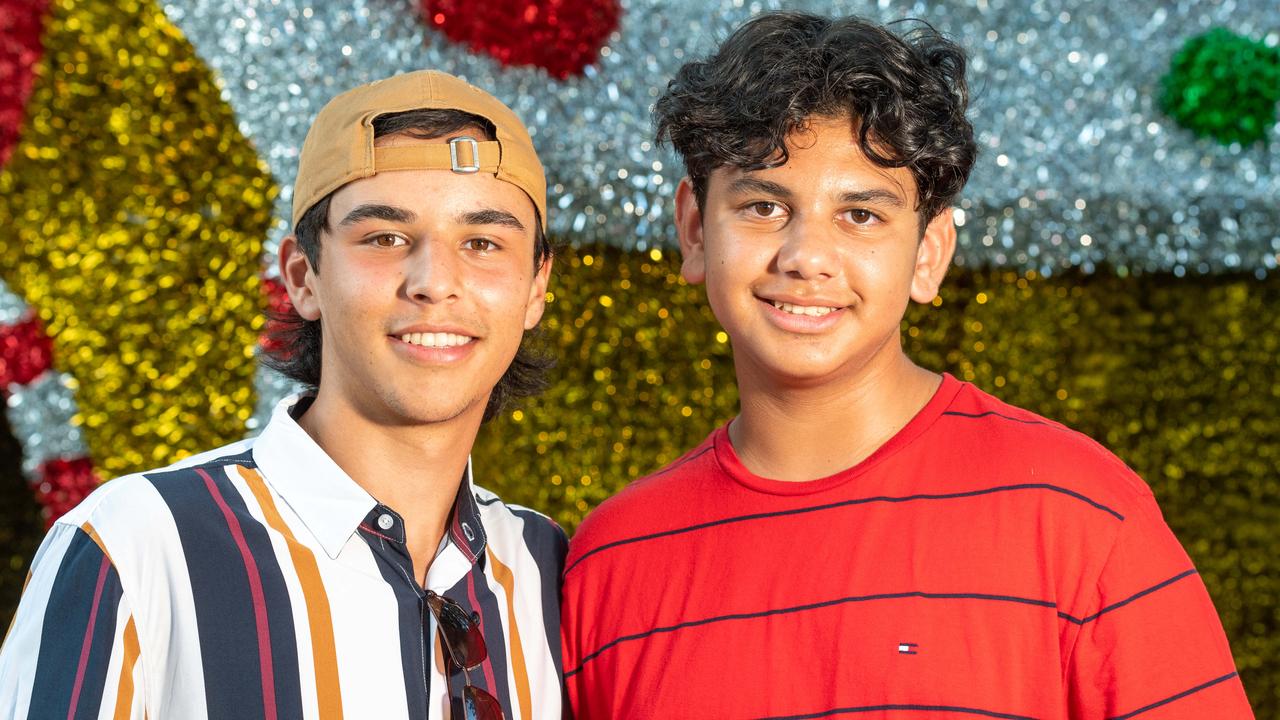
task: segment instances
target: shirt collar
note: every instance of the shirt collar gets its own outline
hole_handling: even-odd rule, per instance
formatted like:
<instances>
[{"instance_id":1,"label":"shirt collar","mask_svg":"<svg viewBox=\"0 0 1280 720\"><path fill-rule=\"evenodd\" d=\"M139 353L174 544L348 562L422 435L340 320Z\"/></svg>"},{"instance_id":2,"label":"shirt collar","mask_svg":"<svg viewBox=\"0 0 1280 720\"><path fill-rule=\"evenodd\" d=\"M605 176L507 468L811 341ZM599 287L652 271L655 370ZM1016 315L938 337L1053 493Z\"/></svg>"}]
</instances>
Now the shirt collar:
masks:
<instances>
[{"instance_id":1,"label":"shirt collar","mask_svg":"<svg viewBox=\"0 0 1280 720\"><path fill-rule=\"evenodd\" d=\"M253 445L252 455L264 478L314 535L330 558L336 559L347 541L379 503L333 461L297 423L291 412L301 403L309 403L311 398L296 393L278 403L267 426ZM487 541L472 483L471 463L469 458L454 504L446 537L474 564L483 553Z\"/></svg>"},{"instance_id":2,"label":"shirt collar","mask_svg":"<svg viewBox=\"0 0 1280 720\"><path fill-rule=\"evenodd\" d=\"M455 499L451 516L448 535L452 542L459 548L473 565L484 552L488 540L480 516L480 507L473 487L471 463L469 459Z\"/></svg>"}]
</instances>

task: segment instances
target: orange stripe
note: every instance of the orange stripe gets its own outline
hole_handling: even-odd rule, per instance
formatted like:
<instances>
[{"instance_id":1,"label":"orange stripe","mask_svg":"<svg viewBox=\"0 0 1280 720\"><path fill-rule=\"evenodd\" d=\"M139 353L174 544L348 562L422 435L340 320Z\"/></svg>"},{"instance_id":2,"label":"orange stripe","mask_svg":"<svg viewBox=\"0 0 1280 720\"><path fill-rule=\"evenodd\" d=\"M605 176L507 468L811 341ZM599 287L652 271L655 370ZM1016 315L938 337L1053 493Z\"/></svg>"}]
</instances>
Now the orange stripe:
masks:
<instances>
[{"instance_id":1,"label":"orange stripe","mask_svg":"<svg viewBox=\"0 0 1280 720\"><path fill-rule=\"evenodd\" d=\"M343 717L336 648L330 607L313 551L298 541L279 513L261 476L254 470L241 466L236 467L256 499L268 524L284 537L302 588L308 612L319 711L321 720L339 720Z\"/></svg>"},{"instance_id":2,"label":"orange stripe","mask_svg":"<svg viewBox=\"0 0 1280 720\"><path fill-rule=\"evenodd\" d=\"M136 663L140 653L139 641L134 620L131 615L125 627L123 642L123 656L114 715L115 720L128 720L131 716L134 692L134 674Z\"/></svg>"},{"instance_id":3,"label":"orange stripe","mask_svg":"<svg viewBox=\"0 0 1280 720\"><path fill-rule=\"evenodd\" d=\"M528 675L515 613L514 588L512 571L497 558L490 548L486 547L491 564L493 576L503 588L506 595L511 643L510 659L515 681L517 698L519 703L522 718L532 718L531 695Z\"/></svg>"},{"instance_id":4,"label":"orange stripe","mask_svg":"<svg viewBox=\"0 0 1280 720\"><path fill-rule=\"evenodd\" d=\"M106 548L105 544L92 524L87 521L82 524L81 529L93 540L110 562L114 565Z\"/></svg>"}]
</instances>

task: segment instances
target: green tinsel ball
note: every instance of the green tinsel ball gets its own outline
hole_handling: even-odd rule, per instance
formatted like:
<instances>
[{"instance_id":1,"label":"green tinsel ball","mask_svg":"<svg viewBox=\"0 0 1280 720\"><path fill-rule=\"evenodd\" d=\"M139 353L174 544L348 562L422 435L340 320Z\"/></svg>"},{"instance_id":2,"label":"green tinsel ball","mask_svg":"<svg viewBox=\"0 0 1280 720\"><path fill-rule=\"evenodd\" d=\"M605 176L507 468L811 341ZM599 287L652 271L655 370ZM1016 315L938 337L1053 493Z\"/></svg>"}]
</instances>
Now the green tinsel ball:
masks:
<instances>
[{"instance_id":1,"label":"green tinsel ball","mask_svg":"<svg viewBox=\"0 0 1280 720\"><path fill-rule=\"evenodd\" d=\"M1223 28L1215 28L1191 38L1172 59L1170 69L1162 80L1163 93L1160 100L1162 109L1184 127L1201 136L1211 136L1225 144L1236 142L1246 144L1265 139L1269 128L1276 123L1276 105L1280 98L1280 49L1242 36Z\"/></svg>"}]
</instances>

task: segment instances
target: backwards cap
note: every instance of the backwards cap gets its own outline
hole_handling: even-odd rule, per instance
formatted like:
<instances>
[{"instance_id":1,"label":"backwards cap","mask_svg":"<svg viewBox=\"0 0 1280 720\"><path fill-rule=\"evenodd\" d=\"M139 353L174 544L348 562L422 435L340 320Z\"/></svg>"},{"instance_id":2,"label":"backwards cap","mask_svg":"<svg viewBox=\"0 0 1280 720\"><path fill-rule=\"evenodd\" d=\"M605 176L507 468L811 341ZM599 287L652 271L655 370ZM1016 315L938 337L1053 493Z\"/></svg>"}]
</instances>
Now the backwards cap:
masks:
<instances>
[{"instance_id":1,"label":"backwards cap","mask_svg":"<svg viewBox=\"0 0 1280 720\"><path fill-rule=\"evenodd\" d=\"M351 181L394 170L439 169L468 174L479 172L489 173L522 189L534 203L546 231L546 178L528 132L513 112L493 96L449 74L424 69L363 85L336 96L321 109L303 142L293 197L292 224L294 228L304 213L327 195ZM496 141L456 138L447 143L375 148L373 121L380 116L417 109L444 109L464 111L484 118L494 125Z\"/></svg>"}]
</instances>

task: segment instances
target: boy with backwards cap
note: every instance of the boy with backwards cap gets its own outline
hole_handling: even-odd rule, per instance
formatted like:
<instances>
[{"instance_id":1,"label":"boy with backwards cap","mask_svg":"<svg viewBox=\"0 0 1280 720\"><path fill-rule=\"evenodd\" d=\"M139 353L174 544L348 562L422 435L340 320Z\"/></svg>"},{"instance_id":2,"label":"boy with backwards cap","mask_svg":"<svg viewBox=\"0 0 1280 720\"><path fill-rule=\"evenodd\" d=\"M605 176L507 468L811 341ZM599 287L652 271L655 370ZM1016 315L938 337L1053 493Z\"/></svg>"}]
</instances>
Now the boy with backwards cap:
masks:
<instances>
[{"instance_id":1,"label":"boy with backwards cap","mask_svg":"<svg viewBox=\"0 0 1280 720\"><path fill-rule=\"evenodd\" d=\"M779 13L759 16L737 31L708 59L685 64L656 105L657 132L683 156L688 174L676 191L676 219L686 280L705 284L708 301L732 341L741 414L674 463L625 489L586 518L570 545L562 599L567 695L578 720L629 718L1251 718L1218 617L1197 573L1164 522L1147 485L1100 445L1056 423L1002 403L973 386L916 366L903 352L899 331L906 306L933 300L956 247L950 206L967 179L976 149L967 119L964 52L926 27L901 36L865 21Z\"/></svg>"},{"instance_id":2,"label":"boy with backwards cap","mask_svg":"<svg viewBox=\"0 0 1280 720\"><path fill-rule=\"evenodd\" d=\"M173 466L112 480L55 523L36 556L27 588L0 654L0 714L4 717L228 718L549 718L561 715L558 585L566 543L563 532L545 516L505 503L472 482L469 453L479 427L511 398L537 391L545 362L522 347L522 337L541 319L552 256L545 234L546 189L543 171L525 128L509 109L485 92L443 73L422 70L362 86L335 97L320 111L302 147L293 205L293 232L280 247L280 270L294 307L273 345L272 364L315 391L283 400L260 437L202 454Z\"/></svg>"}]
</instances>

